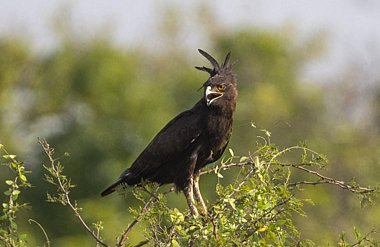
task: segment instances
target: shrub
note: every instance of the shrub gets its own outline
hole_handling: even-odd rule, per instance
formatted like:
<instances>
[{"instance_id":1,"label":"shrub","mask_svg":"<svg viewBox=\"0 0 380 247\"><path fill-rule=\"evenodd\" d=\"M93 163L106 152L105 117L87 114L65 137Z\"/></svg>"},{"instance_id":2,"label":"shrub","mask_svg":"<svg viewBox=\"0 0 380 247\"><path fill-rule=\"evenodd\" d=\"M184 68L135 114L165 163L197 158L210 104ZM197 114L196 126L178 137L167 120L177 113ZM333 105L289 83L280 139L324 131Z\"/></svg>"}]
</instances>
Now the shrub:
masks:
<instances>
[{"instance_id":1,"label":"shrub","mask_svg":"<svg viewBox=\"0 0 380 247\"><path fill-rule=\"evenodd\" d=\"M327 158L303 145L280 149L270 142L270 132L265 132L266 136L262 139L262 143L258 143L256 150L246 156L236 156L231 148L228 155L218 164L213 167L204 169L201 174L214 174L219 179L215 189L217 198L208 208L208 216L192 216L188 210L182 211L176 208L169 207L166 201L166 194L171 193L174 187L166 191L155 184L147 183L120 192L133 196L141 202L141 207L129 209L134 219L116 239L115 246L132 246L128 241L129 237L135 226L139 224L145 228L145 238L133 246L147 245L155 246L315 246L312 241L302 238L300 233L303 229L297 229L292 220L294 214L305 215L303 209L304 203L312 203L311 199L302 199L297 197L297 191L312 185L330 184L357 195L364 206L372 201L379 193L378 188L362 187L354 182L345 182L323 175L320 170L327 164ZM4 180L8 187L4 193L7 198L2 204L3 212L1 218L0 241L6 246L26 246L27 235L19 233L16 222L16 213L28 204L19 202L19 197L21 190L30 187L27 178L27 172L22 162L17 161L15 155L10 155L1 144L2 157L4 161L1 165L13 172L13 178ZM53 185L56 191L47 195L47 200L70 208L79 222L94 240L97 246L111 246L101 238L102 221L95 222L90 226L81 215L81 210L75 200L71 198L70 191L75 187L68 176L63 173L64 167L59 160L55 158L54 149L45 141L39 141L49 160L48 165L44 166L46 170L45 178L47 182ZM337 246L362 246L375 245L380 242L371 238L373 231L363 235L354 229L355 241L350 243L347 239L345 234L341 234ZM234 182L230 184L223 184L224 172L236 169ZM33 221L42 229L46 238L46 245L51 246L47 233L37 222ZM301 171L301 175L294 176L295 171Z\"/></svg>"}]
</instances>

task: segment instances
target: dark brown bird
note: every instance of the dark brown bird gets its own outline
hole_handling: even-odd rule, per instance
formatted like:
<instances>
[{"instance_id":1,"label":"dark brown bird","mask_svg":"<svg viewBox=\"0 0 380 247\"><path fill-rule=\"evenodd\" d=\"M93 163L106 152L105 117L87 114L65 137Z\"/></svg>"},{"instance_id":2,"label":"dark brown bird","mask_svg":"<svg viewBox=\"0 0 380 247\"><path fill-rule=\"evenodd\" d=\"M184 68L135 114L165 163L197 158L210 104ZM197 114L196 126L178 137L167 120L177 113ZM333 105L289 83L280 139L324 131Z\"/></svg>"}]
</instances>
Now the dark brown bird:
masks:
<instances>
[{"instance_id":1,"label":"dark brown bird","mask_svg":"<svg viewBox=\"0 0 380 247\"><path fill-rule=\"evenodd\" d=\"M198 212L195 202L197 202L202 214L207 214L207 210L199 188L200 169L207 165L219 159L226 148L232 132L233 114L236 108L237 90L237 82L232 70L232 66L230 62L230 52L221 65L211 56L199 48L200 53L211 62L213 68L201 67L196 68L209 73L210 77L203 85L204 95L191 109L181 113L173 119L158 133L128 169L123 172L117 181L100 194L105 196L115 191L116 187L123 184L130 185L140 184L143 179L161 184L174 183L178 191L183 191L192 214L197 216Z\"/></svg>"}]
</instances>

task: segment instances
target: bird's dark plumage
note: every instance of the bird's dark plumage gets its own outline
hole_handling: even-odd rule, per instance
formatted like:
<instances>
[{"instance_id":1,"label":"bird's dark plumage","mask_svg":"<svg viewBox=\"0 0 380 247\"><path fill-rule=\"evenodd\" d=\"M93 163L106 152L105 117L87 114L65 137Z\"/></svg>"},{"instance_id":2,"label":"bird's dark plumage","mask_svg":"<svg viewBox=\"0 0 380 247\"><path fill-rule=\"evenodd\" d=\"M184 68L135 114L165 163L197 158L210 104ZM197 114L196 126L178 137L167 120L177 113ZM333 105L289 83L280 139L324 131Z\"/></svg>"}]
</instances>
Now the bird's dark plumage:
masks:
<instances>
[{"instance_id":1,"label":"bird's dark plumage","mask_svg":"<svg viewBox=\"0 0 380 247\"><path fill-rule=\"evenodd\" d=\"M214 58L199 48L199 52L210 61L213 67L212 69L204 67L195 67L198 69L210 73L210 78L203 84L204 92L204 96L190 109L178 115L167 124L153 139L127 170L122 173L118 180L104 191L100 194L104 196L114 192L117 186L121 184L133 185L138 184L143 180L153 181L161 184L174 183L176 187L179 191L184 191L192 213L197 215L197 211L193 204L195 198L205 210L205 206L198 187L199 175L200 169L210 163L214 162L220 158L228 143L232 131L233 113L235 111L237 94L237 83L230 64L230 52L226 57L224 62L220 65Z\"/></svg>"}]
</instances>

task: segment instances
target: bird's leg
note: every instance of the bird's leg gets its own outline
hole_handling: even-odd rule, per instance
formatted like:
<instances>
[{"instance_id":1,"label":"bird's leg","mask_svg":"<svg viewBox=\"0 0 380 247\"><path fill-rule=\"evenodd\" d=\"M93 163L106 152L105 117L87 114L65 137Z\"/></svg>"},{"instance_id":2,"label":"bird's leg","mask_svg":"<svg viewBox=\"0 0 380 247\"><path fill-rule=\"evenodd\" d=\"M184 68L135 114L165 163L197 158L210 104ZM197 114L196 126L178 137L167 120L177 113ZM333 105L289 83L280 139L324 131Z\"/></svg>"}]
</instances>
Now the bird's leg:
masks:
<instances>
[{"instance_id":1,"label":"bird's leg","mask_svg":"<svg viewBox=\"0 0 380 247\"><path fill-rule=\"evenodd\" d=\"M191 177L187 186L184 190L184 192L189 208L192 215L196 216L198 215L198 211L195 205L194 196L193 186L194 182L193 178Z\"/></svg>"},{"instance_id":2,"label":"bird's leg","mask_svg":"<svg viewBox=\"0 0 380 247\"><path fill-rule=\"evenodd\" d=\"M193 186L195 199L201 208L201 215L207 216L207 208L201 194L199 187L200 171L198 171L194 173L194 179Z\"/></svg>"}]
</instances>

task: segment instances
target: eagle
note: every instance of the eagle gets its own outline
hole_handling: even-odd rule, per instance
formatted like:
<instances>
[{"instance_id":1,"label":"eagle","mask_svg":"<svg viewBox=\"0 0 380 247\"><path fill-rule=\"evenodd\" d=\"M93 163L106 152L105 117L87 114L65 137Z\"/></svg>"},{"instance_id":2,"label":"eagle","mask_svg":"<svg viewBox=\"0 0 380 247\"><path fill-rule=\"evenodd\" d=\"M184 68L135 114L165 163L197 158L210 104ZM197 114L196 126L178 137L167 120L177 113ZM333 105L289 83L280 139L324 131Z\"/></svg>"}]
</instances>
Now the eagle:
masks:
<instances>
[{"instance_id":1,"label":"eagle","mask_svg":"<svg viewBox=\"0 0 380 247\"><path fill-rule=\"evenodd\" d=\"M211 64L212 68L195 66L195 68L208 73L209 77L200 89L204 91L203 96L192 108L181 113L168 122L164 128L159 132L136 159L131 166L122 173L116 182L111 185L101 193L102 197L114 192L119 185L139 185L143 181L155 182L160 185L174 183L177 190L183 192L192 215L200 214L207 215L207 209L199 188L200 170L207 165L216 161L221 157L228 144L232 133L233 115L236 108L236 102L238 93L236 77L232 71L232 65L230 61L230 51L226 56L223 63L219 64L213 57L203 50L198 49L199 53L205 57Z\"/></svg>"}]
</instances>

